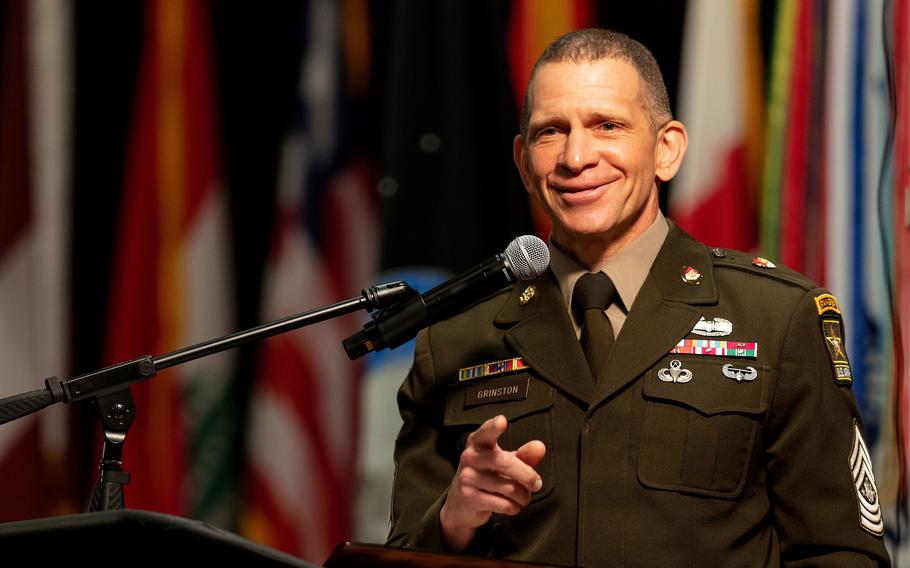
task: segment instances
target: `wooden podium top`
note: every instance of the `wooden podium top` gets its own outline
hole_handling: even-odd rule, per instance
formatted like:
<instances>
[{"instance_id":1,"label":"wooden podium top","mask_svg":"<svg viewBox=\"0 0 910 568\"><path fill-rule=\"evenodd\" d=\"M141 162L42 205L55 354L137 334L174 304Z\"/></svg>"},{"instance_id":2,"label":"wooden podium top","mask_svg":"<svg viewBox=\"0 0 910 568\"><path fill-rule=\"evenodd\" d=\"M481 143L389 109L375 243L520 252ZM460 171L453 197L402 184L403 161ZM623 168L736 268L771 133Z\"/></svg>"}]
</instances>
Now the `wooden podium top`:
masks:
<instances>
[{"instance_id":1,"label":"wooden podium top","mask_svg":"<svg viewBox=\"0 0 910 568\"><path fill-rule=\"evenodd\" d=\"M526 568L541 567L562 568L551 565L458 555L453 555L427 551L370 544L346 542L339 544L324 564L324 568L347 568L367 566L382 568Z\"/></svg>"}]
</instances>

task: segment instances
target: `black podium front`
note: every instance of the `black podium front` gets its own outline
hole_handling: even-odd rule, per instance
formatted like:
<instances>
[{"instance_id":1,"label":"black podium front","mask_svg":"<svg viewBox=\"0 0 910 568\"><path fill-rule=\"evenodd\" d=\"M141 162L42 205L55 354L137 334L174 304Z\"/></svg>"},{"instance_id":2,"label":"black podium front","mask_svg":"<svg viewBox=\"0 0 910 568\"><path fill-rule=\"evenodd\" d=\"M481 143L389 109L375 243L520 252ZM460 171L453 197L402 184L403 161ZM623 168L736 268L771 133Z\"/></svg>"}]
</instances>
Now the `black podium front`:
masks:
<instances>
[{"instance_id":1,"label":"black podium front","mask_svg":"<svg viewBox=\"0 0 910 568\"><path fill-rule=\"evenodd\" d=\"M4 556L3 566L49 566L53 563L68 566L156 566L173 567L215 565L279 568L286 567L316 568L312 564L205 523L165 514L135 510L122 510L89 513L0 524L0 550Z\"/></svg>"}]
</instances>

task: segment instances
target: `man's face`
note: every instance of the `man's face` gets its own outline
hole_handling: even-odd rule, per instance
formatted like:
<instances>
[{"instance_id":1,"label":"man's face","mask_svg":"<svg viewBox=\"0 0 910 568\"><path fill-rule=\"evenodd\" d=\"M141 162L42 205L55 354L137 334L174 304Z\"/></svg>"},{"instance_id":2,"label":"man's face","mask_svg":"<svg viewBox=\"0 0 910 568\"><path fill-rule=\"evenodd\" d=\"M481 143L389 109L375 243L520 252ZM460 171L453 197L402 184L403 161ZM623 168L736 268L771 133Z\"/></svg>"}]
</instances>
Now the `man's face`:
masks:
<instances>
[{"instance_id":1,"label":"man's face","mask_svg":"<svg viewBox=\"0 0 910 568\"><path fill-rule=\"evenodd\" d=\"M635 69L627 62L615 58L583 63L563 62L545 64L538 69L531 86L529 127L526 140L516 138L515 158L527 190L539 198L553 225L553 235L557 242L597 237L616 241L628 234L638 234L649 226L657 210L657 163L661 158L660 132L653 132L647 111L641 102L639 77Z\"/></svg>"}]
</instances>

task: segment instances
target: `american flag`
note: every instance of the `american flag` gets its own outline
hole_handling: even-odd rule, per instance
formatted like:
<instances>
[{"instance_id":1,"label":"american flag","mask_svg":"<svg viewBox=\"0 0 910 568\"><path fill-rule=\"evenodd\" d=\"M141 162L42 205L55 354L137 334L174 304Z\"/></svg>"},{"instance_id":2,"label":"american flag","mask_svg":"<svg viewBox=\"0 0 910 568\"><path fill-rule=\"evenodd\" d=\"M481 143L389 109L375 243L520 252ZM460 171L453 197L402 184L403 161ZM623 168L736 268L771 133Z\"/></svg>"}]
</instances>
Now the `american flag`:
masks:
<instances>
[{"instance_id":1,"label":"american flag","mask_svg":"<svg viewBox=\"0 0 910 568\"><path fill-rule=\"evenodd\" d=\"M348 360L340 342L358 328L359 316L327 321L267 340L261 346L259 364L251 399L247 449L247 492L240 529L246 536L312 561L323 562L335 545L352 535L352 508L355 492L355 451L358 416L357 367ZM293 123L283 142L273 243L265 277L262 319L268 321L357 295L375 269L377 242L372 200L366 185L367 171L347 148L343 125L351 80L344 72L344 53L357 47L345 42L340 30L351 26L332 1L310 1L304 20L304 34L307 42L301 61L298 98Z\"/></svg>"}]
</instances>

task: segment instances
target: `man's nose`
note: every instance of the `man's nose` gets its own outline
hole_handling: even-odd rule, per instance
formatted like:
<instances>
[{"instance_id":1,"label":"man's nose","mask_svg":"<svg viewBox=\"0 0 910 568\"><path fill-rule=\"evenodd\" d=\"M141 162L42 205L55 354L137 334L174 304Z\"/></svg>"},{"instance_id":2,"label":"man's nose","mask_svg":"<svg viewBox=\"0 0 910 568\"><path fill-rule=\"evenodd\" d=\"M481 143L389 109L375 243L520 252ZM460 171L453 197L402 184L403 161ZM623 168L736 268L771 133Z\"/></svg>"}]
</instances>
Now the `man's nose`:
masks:
<instances>
[{"instance_id":1,"label":"man's nose","mask_svg":"<svg viewBox=\"0 0 910 568\"><path fill-rule=\"evenodd\" d=\"M598 159L592 138L589 133L584 130L577 129L573 129L567 137L563 153L560 161L561 165L573 172L579 172L590 166L596 165Z\"/></svg>"}]
</instances>

